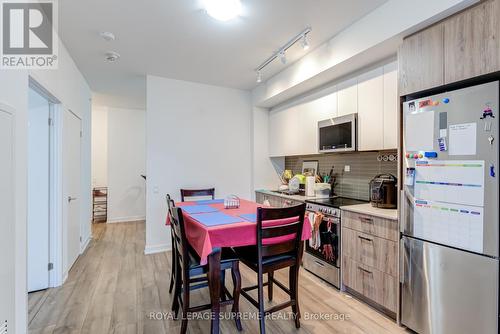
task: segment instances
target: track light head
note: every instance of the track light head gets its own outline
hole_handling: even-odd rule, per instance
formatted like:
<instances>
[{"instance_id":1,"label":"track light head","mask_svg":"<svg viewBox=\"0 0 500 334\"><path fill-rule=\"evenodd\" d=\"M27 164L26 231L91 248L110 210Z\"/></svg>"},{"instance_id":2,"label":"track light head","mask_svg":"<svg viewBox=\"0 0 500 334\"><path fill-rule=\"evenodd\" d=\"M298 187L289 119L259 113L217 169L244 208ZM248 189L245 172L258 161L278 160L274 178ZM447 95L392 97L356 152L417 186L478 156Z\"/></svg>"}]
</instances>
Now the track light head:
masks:
<instances>
[{"instance_id":1,"label":"track light head","mask_svg":"<svg viewBox=\"0 0 500 334\"><path fill-rule=\"evenodd\" d=\"M286 57L285 50L280 50L279 52L279 56L282 63L282 64L286 64L287 60Z\"/></svg>"},{"instance_id":2,"label":"track light head","mask_svg":"<svg viewBox=\"0 0 500 334\"><path fill-rule=\"evenodd\" d=\"M256 81L257 83L261 83L262 81L262 75L260 70L255 73L257 73L257 77Z\"/></svg>"},{"instance_id":3,"label":"track light head","mask_svg":"<svg viewBox=\"0 0 500 334\"><path fill-rule=\"evenodd\" d=\"M301 41L301 45L303 49L304 50L308 50L310 46L308 41L307 38L307 34L304 34L302 37Z\"/></svg>"}]
</instances>

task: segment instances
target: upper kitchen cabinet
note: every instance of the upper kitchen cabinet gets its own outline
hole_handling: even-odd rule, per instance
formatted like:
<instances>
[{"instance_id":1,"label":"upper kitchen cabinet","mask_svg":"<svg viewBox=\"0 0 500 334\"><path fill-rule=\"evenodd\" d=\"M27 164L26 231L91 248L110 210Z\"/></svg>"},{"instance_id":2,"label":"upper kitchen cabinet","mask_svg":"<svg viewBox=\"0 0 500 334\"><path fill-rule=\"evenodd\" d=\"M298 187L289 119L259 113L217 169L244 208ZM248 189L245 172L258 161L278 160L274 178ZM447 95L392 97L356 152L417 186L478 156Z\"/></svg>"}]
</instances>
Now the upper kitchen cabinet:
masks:
<instances>
[{"instance_id":1,"label":"upper kitchen cabinet","mask_svg":"<svg viewBox=\"0 0 500 334\"><path fill-rule=\"evenodd\" d=\"M481 3L444 21L444 66L445 83L450 83L497 71L500 71L500 0L489 0Z\"/></svg>"},{"instance_id":2,"label":"upper kitchen cabinet","mask_svg":"<svg viewBox=\"0 0 500 334\"><path fill-rule=\"evenodd\" d=\"M383 127L384 131L383 136L383 149L394 149L398 147L398 108L399 104L398 89L397 61L384 66L383 71L384 72L383 79L384 92L383 105Z\"/></svg>"},{"instance_id":3,"label":"upper kitchen cabinet","mask_svg":"<svg viewBox=\"0 0 500 334\"><path fill-rule=\"evenodd\" d=\"M358 150L362 151L383 149L383 143L384 131L383 127L384 123L383 113L384 101L384 91L383 68L380 67L363 74L359 76L358 81Z\"/></svg>"},{"instance_id":4,"label":"upper kitchen cabinet","mask_svg":"<svg viewBox=\"0 0 500 334\"><path fill-rule=\"evenodd\" d=\"M296 155L299 153L300 142L299 135L300 124L299 123L299 113L297 109L292 108L290 109L275 111L271 111L269 115L269 141L268 145L269 151L269 156L274 157Z\"/></svg>"},{"instance_id":5,"label":"upper kitchen cabinet","mask_svg":"<svg viewBox=\"0 0 500 334\"><path fill-rule=\"evenodd\" d=\"M358 112L358 81L357 76L341 83L337 85L338 111L338 116L342 116L352 114Z\"/></svg>"},{"instance_id":6,"label":"upper kitchen cabinet","mask_svg":"<svg viewBox=\"0 0 500 334\"><path fill-rule=\"evenodd\" d=\"M300 127L300 145L299 154L303 155L314 154L318 154L318 122L327 119L337 117L337 92L334 91L335 87L332 88L333 92L311 101L302 104L298 106Z\"/></svg>"},{"instance_id":7,"label":"upper kitchen cabinet","mask_svg":"<svg viewBox=\"0 0 500 334\"><path fill-rule=\"evenodd\" d=\"M444 83L444 28L442 22L404 39L399 51L398 60L399 58L399 91L400 95L405 95L416 92L439 86Z\"/></svg>"}]
</instances>

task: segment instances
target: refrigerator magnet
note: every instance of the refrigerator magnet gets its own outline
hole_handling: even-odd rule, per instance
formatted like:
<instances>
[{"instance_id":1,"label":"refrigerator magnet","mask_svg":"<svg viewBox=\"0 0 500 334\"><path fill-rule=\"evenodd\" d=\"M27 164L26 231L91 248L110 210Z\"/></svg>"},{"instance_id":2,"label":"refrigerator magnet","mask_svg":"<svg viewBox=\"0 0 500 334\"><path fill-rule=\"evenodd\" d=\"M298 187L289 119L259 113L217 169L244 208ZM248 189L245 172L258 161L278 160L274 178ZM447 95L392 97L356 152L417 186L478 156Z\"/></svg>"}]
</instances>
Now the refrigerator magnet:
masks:
<instances>
[{"instance_id":1,"label":"refrigerator magnet","mask_svg":"<svg viewBox=\"0 0 500 334\"><path fill-rule=\"evenodd\" d=\"M496 176L495 169L494 165L492 164L490 164L490 175L491 177L495 177Z\"/></svg>"},{"instance_id":2,"label":"refrigerator magnet","mask_svg":"<svg viewBox=\"0 0 500 334\"><path fill-rule=\"evenodd\" d=\"M495 117L489 103L487 103L485 108L482 113L482 117L481 115L480 119L486 119L488 117L495 118Z\"/></svg>"},{"instance_id":3,"label":"refrigerator magnet","mask_svg":"<svg viewBox=\"0 0 500 334\"><path fill-rule=\"evenodd\" d=\"M437 139L438 141L439 150L442 152L443 152L447 151L447 147L446 138L442 137Z\"/></svg>"}]
</instances>

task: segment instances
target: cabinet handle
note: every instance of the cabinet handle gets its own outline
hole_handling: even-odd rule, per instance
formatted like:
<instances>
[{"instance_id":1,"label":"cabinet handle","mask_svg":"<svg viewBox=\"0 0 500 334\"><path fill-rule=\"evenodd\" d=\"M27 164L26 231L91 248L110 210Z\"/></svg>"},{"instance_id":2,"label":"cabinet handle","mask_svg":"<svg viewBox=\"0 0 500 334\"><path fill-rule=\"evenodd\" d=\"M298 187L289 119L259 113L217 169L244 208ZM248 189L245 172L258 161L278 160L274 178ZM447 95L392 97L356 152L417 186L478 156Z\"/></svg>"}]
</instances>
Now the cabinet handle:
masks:
<instances>
[{"instance_id":1,"label":"cabinet handle","mask_svg":"<svg viewBox=\"0 0 500 334\"><path fill-rule=\"evenodd\" d=\"M371 218L363 217L359 217L359 219L363 222L372 224L370 223L373 223L373 219Z\"/></svg>"},{"instance_id":2,"label":"cabinet handle","mask_svg":"<svg viewBox=\"0 0 500 334\"><path fill-rule=\"evenodd\" d=\"M359 239L371 242L374 241L372 239L361 236L358 236Z\"/></svg>"},{"instance_id":3,"label":"cabinet handle","mask_svg":"<svg viewBox=\"0 0 500 334\"><path fill-rule=\"evenodd\" d=\"M358 269L366 273L371 274L372 274L372 272L363 268L359 266L358 265Z\"/></svg>"}]
</instances>

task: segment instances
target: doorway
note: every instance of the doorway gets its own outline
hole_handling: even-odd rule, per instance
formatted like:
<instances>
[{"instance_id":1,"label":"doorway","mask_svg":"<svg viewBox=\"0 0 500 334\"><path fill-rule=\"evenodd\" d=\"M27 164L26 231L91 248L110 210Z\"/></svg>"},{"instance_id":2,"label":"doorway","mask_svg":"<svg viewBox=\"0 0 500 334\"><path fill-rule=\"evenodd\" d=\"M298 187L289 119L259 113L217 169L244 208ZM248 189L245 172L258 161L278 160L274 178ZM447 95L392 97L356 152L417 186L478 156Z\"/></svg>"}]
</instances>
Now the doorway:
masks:
<instances>
[{"instance_id":1,"label":"doorway","mask_svg":"<svg viewBox=\"0 0 500 334\"><path fill-rule=\"evenodd\" d=\"M63 119L63 136L64 140L63 145L63 191L64 195L63 200L67 200L67 205L65 205L65 224L63 224L63 236L65 236L65 245L64 249L67 251L63 253L64 273L65 277L80 254L81 241L80 212L81 175L81 136L82 122L80 118L70 110L65 109Z\"/></svg>"},{"instance_id":2,"label":"doorway","mask_svg":"<svg viewBox=\"0 0 500 334\"><path fill-rule=\"evenodd\" d=\"M27 261L28 267L28 292L46 289L50 286L50 277L49 272L52 268L50 257L50 172L50 157L51 153L50 144L51 133L50 126L52 104L49 100L34 89L30 87L28 95L28 206L27 214L28 228L28 257Z\"/></svg>"}]
</instances>

